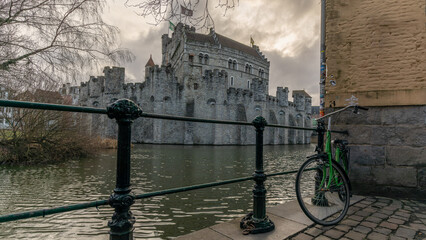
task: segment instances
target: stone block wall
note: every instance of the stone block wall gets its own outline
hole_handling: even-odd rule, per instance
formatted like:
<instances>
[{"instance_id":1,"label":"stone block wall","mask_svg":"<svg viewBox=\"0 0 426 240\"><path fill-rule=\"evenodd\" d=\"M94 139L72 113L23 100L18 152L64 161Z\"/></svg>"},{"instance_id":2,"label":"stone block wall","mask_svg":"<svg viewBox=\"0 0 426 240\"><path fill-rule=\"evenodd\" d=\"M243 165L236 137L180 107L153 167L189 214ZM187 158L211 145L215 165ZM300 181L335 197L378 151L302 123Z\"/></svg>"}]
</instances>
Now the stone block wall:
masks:
<instances>
[{"instance_id":1,"label":"stone block wall","mask_svg":"<svg viewBox=\"0 0 426 240\"><path fill-rule=\"evenodd\" d=\"M350 177L356 192L361 193L366 193L383 194L387 195L392 194L417 197L426 196L426 130L425 126L426 122L426 106L397 106L393 107L370 107L368 111L360 111L360 114L353 114L350 110L342 113L333 119L333 129L349 130L349 135L338 136L338 133L333 136L346 139L350 142Z\"/></svg>"}]
</instances>

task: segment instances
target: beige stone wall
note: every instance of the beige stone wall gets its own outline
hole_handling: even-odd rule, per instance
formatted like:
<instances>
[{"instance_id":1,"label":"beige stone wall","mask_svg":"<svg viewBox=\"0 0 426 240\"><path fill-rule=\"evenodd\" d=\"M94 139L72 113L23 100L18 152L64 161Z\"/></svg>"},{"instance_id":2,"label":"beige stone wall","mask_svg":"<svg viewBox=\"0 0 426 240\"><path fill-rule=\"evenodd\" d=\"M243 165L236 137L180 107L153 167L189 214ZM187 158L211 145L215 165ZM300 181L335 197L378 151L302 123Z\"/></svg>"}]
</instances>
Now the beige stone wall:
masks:
<instances>
[{"instance_id":1,"label":"beige stone wall","mask_svg":"<svg viewBox=\"0 0 426 240\"><path fill-rule=\"evenodd\" d=\"M426 105L426 0L327 0L327 25L326 52L328 73L325 104L327 108L334 101L337 107L345 105L347 99L353 95L358 98L359 105L365 106ZM337 86L330 86L329 81L332 74Z\"/></svg>"}]
</instances>

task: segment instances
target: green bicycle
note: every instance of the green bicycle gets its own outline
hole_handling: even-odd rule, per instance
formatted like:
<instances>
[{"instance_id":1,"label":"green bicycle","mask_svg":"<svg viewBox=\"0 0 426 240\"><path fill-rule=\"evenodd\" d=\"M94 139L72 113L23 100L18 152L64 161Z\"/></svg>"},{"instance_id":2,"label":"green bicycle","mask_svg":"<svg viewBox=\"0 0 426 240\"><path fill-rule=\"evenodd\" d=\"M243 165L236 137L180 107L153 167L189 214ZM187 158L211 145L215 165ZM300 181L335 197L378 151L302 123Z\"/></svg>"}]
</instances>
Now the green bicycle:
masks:
<instances>
[{"instance_id":1,"label":"green bicycle","mask_svg":"<svg viewBox=\"0 0 426 240\"><path fill-rule=\"evenodd\" d=\"M331 115L341 112L351 107L354 107L354 113L358 113L358 109L368 109L358 106L348 106L317 119L318 144L315 151L318 153L309 157L307 161L302 164L297 174L296 181L296 193L299 204L305 214L315 223L327 226L337 224L343 219L347 212L350 204L351 190L351 185L347 174L349 170L349 151L347 147L348 142L345 140L331 140ZM328 117L328 128L325 132L325 124L323 119ZM325 146L324 150L324 133L326 133ZM345 131L332 131L340 133L348 133ZM332 147L334 144L334 154Z\"/></svg>"}]
</instances>

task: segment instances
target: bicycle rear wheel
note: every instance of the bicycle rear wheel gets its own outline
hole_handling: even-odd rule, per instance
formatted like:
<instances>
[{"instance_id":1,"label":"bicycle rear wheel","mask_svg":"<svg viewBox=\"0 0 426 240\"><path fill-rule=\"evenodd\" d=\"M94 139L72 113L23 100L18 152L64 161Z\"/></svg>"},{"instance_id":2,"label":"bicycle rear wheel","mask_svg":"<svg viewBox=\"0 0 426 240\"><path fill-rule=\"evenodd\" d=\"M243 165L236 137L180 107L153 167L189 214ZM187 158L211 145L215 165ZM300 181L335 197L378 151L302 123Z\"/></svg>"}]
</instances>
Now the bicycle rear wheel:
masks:
<instances>
[{"instance_id":1,"label":"bicycle rear wheel","mask_svg":"<svg viewBox=\"0 0 426 240\"><path fill-rule=\"evenodd\" d=\"M324 160L318 157L308 159L301 167L298 172L296 179L296 193L299 204L305 214L315 223L328 226L336 224L342 220L346 214L348 210L350 202L350 193L348 181L343 172L342 168L337 167L337 163L332 162L332 166L329 165L328 160Z\"/></svg>"}]
</instances>

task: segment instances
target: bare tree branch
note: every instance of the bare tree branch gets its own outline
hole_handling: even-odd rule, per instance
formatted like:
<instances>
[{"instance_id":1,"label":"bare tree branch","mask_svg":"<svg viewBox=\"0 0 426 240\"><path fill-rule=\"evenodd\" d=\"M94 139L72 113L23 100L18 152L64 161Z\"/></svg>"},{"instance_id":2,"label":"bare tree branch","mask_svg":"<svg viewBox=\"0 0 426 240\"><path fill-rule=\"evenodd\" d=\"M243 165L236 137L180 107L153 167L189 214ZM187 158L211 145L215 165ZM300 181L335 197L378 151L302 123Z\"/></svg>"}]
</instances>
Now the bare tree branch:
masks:
<instances>
[{"instance_id":1,"label":"bare tree branch","mask_svg":"<svg viewBox=\"0 0 426 240\"><path fill-rule=\"evenodd\" d=\"M117 64L121 62L134 60L134 56L126 49L120 48L118 39L119 29L104 22L101 15L106 0L6 0L0 2L0 84L16 84L23 88L23 83L27 84L27 88L45 84L37 81L46 81L59 84L63 81L69 81L71 76L75 76L84 69L99 68L101 64Z\"/></svg>"},{"instance_id":2,"label":"bare tree branch","mask_svg":"<svg viewBox=\"0 0 426 240\"><path fill-rule=\"evenodd\" d=\"M126 0L125 5L136 9L137 14L145 18L150 16L154 20L149 24L157 25L165 21L178 22L182 22L195 27L198 29L209 29L210 27L214 27L214 21L209 11L209 0L134 0ZM238 4L240 0L217 0L217 8L223 8L225 15L229 9L235 8ZM181 12L181 7L191 10L193 14L186 14Z\"/></svg>"}]
</instances>

